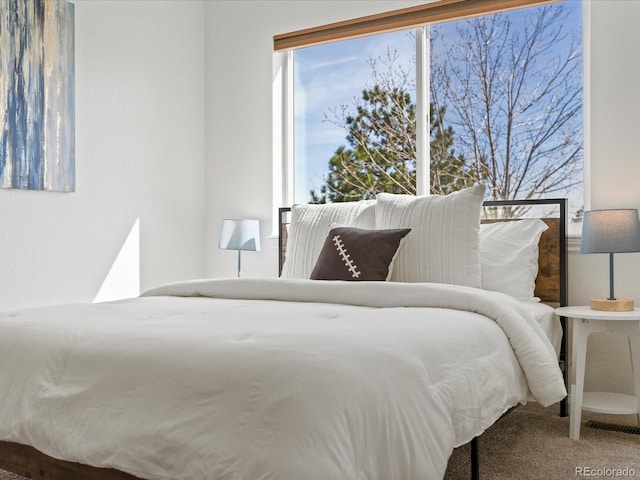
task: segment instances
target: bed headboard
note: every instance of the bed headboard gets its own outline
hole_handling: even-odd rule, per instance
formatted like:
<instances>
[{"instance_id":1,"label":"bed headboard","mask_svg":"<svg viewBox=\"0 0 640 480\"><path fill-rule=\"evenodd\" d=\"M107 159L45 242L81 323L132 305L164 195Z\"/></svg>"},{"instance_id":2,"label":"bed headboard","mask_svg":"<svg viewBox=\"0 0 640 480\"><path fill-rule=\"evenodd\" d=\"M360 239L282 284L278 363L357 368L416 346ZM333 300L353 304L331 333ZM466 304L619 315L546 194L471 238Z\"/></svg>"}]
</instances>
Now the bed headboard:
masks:
<instances>
[{"instance_id":1,"label":"bed headboard","mask_svg":"<svg viewBox=\"0 0 640 480\"><path fill-rule=\"evenodd\" d=\"M540 298L542 302L563 306L567 305L568 298L567 271L567 244L566 240L567 218L567 199L556 199L508 200L500 201L484 201L484 212L494 209L507 208L512 209L516 208L527 210L527 218L541 218L549 227L542 235L539 242L538 273L536 280L535 295ZM502 221L509 221L509 219L495 219L483 217L482 222ZM539 211L537 216L535 210Z\"/></svg>"},{"instance_id":2,"label":"bed headboard","mask_svg":"<svg viewBox=\"0 0 640 480\"><path fill-rule=\"evenodd\" d=\"M502 218L498 211L505 209L519 209L527 212L527 217L541 218L550 228L543 233L539 243L539 269L536 281L535 295L546 303L562 306L567 305L567 246L566 239L567 217L567 199L561 199L547 199L488 201L484 202L484 213L482 222L509 221L509 218ZM279 211L279 273L281 273L285 258L290 211L290 207L281 207Z\"/></svg>"}]
</instances>

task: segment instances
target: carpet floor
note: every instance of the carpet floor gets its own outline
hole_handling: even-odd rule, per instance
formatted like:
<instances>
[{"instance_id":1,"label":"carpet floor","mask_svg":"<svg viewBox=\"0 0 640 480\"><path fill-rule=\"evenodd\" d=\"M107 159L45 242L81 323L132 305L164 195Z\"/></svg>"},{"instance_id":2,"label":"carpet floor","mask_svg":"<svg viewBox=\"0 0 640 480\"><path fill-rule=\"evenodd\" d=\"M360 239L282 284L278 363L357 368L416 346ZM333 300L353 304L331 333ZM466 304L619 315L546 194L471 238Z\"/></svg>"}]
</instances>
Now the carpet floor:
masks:
<instances>
[{"instance_id":1,"label":"carpet floor","mask_svg":"<svg viewBox=\"0 0 640 480\"><path fill-rule=\"evenodd\" d=\"M584 422L590 420L627 425L635 425L635 416L609 416L584 413L580 441L571 440L568 436L570 419L558 417L558 407L544 409L534 403L520 406L503 418L483 434L479 440L481 480L561 480L585 478L629 479L640 478L640 435L610 431L585 427ZM466 480L470 479L469 446L464 446L453 451L444 480ZM23 478L0 470L0 480L24 480Z\"/></svg>"},{"instance_id":2,"label":"carpet floor","mask_svg":"<svg viewBox=\"0 0 640 480\"><path fill-rule=\"evenodd\" d=\"M557 406L544 409L533 402L524 406L520 406L497 422L479 438L480 466L480 480L563 480L580 478L617 479L640 478L640 435L584 427L585 422L591 420L619 425L637 426L635 415L602 415L583 412L580 441L569 439L569 417L559 418ZM466 480L470 478L470 454L468 445L454 450L444 480Z\"/></svg>"}]
</instances>

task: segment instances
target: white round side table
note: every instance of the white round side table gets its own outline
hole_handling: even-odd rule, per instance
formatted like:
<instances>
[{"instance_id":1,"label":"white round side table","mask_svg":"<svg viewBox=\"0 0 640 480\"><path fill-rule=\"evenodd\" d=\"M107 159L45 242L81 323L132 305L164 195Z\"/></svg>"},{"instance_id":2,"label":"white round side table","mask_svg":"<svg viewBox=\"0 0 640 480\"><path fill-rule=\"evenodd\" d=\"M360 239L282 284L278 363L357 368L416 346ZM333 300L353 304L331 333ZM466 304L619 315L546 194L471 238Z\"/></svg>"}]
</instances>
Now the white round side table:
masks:
<instances>
[{"instance_id":1,"label":"white round side table","mask_svg":"<svg viewBox=\"0 0 640 480\"><path fill-rule=\"evenodd\" d=\"M640 426L640 309L624 312L614 312L593 310L588 306L574 306L572 307L560 307L555 310L557 315L573 319L572 364L575 368L575 377L571 383L570 396L570 435L572 439L578 440L580 435L581 413L583 409L597 413L620 414L636 414ZM584 392L584 380L587 344L588 337L592 332L619 332L629 337L635 396L604 392Z\"/></svg>"}]
</instances>

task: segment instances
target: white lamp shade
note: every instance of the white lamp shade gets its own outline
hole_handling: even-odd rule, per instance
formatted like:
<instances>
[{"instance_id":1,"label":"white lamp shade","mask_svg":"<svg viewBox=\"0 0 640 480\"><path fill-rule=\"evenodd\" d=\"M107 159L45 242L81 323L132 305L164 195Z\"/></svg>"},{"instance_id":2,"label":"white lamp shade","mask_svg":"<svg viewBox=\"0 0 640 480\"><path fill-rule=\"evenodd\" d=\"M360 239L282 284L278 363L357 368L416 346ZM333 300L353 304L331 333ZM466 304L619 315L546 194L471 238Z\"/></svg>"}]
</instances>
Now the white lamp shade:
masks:
<instances>
[{"instance_id":1,"label":"white lamp shade","mask_svg":"<svg viewBox=\"0 0 640 480\"><path fill-rule=\"evenodd\" d=\"M581 246L581 253L613 253L636 252L640 251L640 222L637 209L612 209L608 210L593 210L584 212Z\"/></svg>"},{"instance_id":2,"label":"white lamp shade","mask_svg":"<svg viewBox=\"0 0 640 480\"><path fill-rule=\"evenodd\" d=\"M250 219L223 219L219 242L219 248L233 250L260 251L260 244L259 221Z\"/></svg>"}]
</instances>

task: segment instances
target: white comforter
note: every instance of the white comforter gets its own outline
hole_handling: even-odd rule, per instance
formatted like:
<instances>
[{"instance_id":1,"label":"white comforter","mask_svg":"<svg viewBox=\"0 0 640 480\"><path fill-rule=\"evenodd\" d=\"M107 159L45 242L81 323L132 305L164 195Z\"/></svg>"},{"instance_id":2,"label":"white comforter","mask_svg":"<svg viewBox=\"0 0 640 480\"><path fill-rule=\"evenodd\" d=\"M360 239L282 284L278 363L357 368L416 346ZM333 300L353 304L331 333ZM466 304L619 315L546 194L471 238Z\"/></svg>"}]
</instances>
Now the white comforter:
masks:
<instances>
[{"instance_id":1,"label":"white comforter","mask_svg":"<svg viewBox=\"0 0 640 480\"><path fill-rule=\"evenodd\" d=\"M52 456L91 465L112 467L149 479L346 480L438 479L443 476L451 450L481 433L509 407L525 400L530 391L543 406L558 401L566 394L554 353L544 333L518 302L505 296L469 288L429 284L366 283L236 279L181 283L157 289L141 298L103 304L58 306L0 314L0 440L29 444Z\"/></svg>"}]
</instances>

